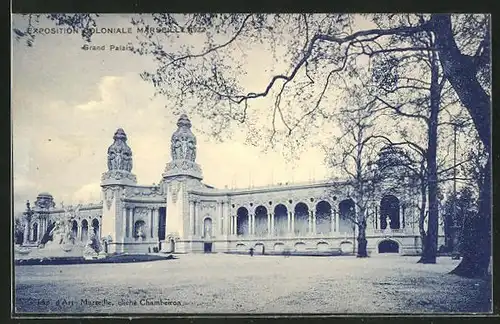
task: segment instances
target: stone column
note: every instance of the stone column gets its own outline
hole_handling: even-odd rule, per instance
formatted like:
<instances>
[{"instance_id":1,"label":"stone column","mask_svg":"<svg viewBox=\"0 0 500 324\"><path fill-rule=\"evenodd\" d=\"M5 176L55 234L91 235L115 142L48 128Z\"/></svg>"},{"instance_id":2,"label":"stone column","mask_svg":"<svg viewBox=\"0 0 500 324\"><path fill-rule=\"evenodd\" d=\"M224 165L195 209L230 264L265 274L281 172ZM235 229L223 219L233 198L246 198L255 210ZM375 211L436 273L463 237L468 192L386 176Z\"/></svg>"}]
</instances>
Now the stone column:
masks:
<instances>
[{"instance_id":1,"label":"stone column","mask_svg":"<svg viewBox=\"0 0 500 324\"><path fill-rule=\"evenodd\" d=\"M224 203L221 201L218 202L219 209L218 216L217 221L218 219L218 224L220 235L223 235L224 233L224 228L223 224L224 218Z\"/></svg>"},{"instance_id":2,"label":"stone column","mask_svg":"<svg viewBox=\"0 0 500 324\"><path fill-rule=\"evenodd\" d=\"M400 205L399 216L399 229L403 229L404 225L403 227L403 206Z\"/></svg>"},{"instance_id":3,"label":"stone column","mask_svg":"<svg viewBox=\"0 0 500 324\"><path fill-rule=\"evenodd\" d=\"M159 207L155 207L154 209L155 215L155 235L158 239L159 241L159 235L158 237L159 229L159 223L160 225L159 219L160 221Z\"/></svg>"},{"instance_id":4,"label":"stone column","mask_svg":"<svg viewBox=\"0 0 500 324\"><path fill-rule=\"evenodd\" d=\"M194 223L195 209L195 205L194 201L190 200L189 203L189 228L188 235L194 235Z\"/></svg>"},{"instance_id":5,"label":"stone column","mask_svg":"<svg viewBox=\"0 0 500 324\"><path fill-rule=\"evenodd\" d=\"M312 234L313 232L312 214L312 212L310 209L308 212L308 234Z\"/></svg>"},{"instance_id":6,"label":"stone column","mask_svg":"<svg viewBox=\"0 0 500 324\"><path fill-rule=\"evenodd\" d=\"M150 209L150 234L151 238L154 238L154 209L152 206Z\"/></svg>"},{"instance_id":7,"label":"stone column","mask_svg":"<svg viewBox=\"0 0 500 324\"><path fill-rule=\"evenodd\" d=\"M315 234L317 233L316 224L316 214L314 210L311 211L312 217L312 227L313 231L311 231Z\"/></svg>"},{"instance_id":8,"label":"stone column","mask_svg":"<svg viewBox=\"0 0 500 324\"><path fill-rule=\"evenodd\" d=\"M334 233L335 231L335 220L334 211L332 208L330 211L330 233Z\"/></svg>"},{"instance_id":9,"label":"stone column","mask_svg":"<svg viewBox=\"0 0 500 324\"><path fill-rule=\"evenodd\" d=\"M135 209L134 207L129 209L130 227L130 237L133 237L134 235L135 226L134 219L135 213Z\"/></svg>"},{"instance_id":10,"label":"stone column","mask_svg":"<svg viewBox=\"0 0 500 324\"><path fill-rule=\"evenodd\" d=\"M287 230L290 234L291 232L291 212L287 212Z\"/></svg>"},{"instance_id":11,"label":"stone column","mask_svg":"<svg viewBox=\"0 0 500 324\"><path fill-rule=\"evenodd\" d=\"M291 232L293 236L295 234L294 230L295 226L294 222L295 224L295 214L294 212L290 212L291 216Z\"/></svg>"},{"instance_id":12,"label":"stone column","mask_svg":"<svg viewBox=\"0 0 500 324\"><path fill-rule=\"evenodd\" d=\"M250 234L253 235L255 234L255 215L253 212L250 216L251 222L251 227Z\"/></svg>"},{"instance_id":13,"label":"stone column","mask_svg":"<svg viewBox=\"0 0 500 324\"><path fill-rule=\"evenodd\" d=\"M231 233L231 220L229 203L227 203L224 205L223 214L224 220L223 225L224 227L223 232L224 230L224 235L230 235Z\"/></svg>"},{"instance_id":14,"label":"stone column","mask_svg":"<svg viewBox=\"0 0 500 324\"><path fill-rule=\"evenodd\" d=\"M126 237L130 236L129 235L128 230L128 226L127 209L128 208L124 207L122 209L122 230L123 235L122 242L124 242ZM116 240L117 238L115 237L114 239Z\"/></svg>"},{"instance_id":15,"label":"stone column","mask_svg":"<svg viewBox=\"0 0 500 324\"><path fill-rule=\"evenodd\" d=\"M270 227L271 229L270 233L272 237L273 236L275 235L275 222L274 215L275 217L274 213L270 213L270 219L271 223Z\"/></svg>"},{"instance_id":16,"label":"stone column","mask_svg":"<svg viewBox=\"0 0 500 324\"><path fill-rule=\"evenodd\" d=\"M39 219L38 226L38 236L37 241L41 241L40 240L39 238L43 237L44 233L45 235L44 224L44 219L42 215Z\"/></svg>"},{"instance_id":17,"label":"stone column","mask_svg":"<svg viewBox=\"0 0 500 324\"><path fill-rule=\"evenodd\" d=\"M337 233L341 230L339 230L340 226L339 227L340 223L339 211L335 210L334 209L335 219L335 230Z\"/></svg>"},{"instance_id":18,"label":"stone column","mask_svg":"<svg viewBox=\"0 0 500 324\"><path fill-rule=\"evenodd\" d=\"M199 221L200 209L200 205L199 201L195 201L194 210L194 216L193 231L193 235L201 235L201 233L197 233L197 228Z\"/></svg>"},{"instance_id":19,"label":"stone column","mask_svg":"<svg viewBox=\"0 0 500 324\"><path fill-rule=\"evenodd\" d=\"M77 234L75 238L76 241L79 242L82 240L82 226L80 221L77 226Z\"/></svg>"},{"instance_id":20,"label":"stone column","mask_svg":"<svg viewBox=\"0 0 500 324\"><path fill-rule=\"evenodd\" d=\"M267 235L270 236L271 234L271 213L268 213L267 216Z\"/></svg>"},{"instance_id":21,"label":"stone column","mask_svg":"<svg viewBox=\"0 0 500 324\"><path fill-rule=\"evenodd\" d=\"M406 221L406 216L405 214L406 210L405 205L402 205L401 210L401 226L404 230ZM444 230L443 228L443 232L444 234Z\"/></svg>"},{"instance_id":22,"label":"stone column","mask_svg":"<svg viewBox=\"0 0 500 324\"><path fill-rule=\"evenodd\" d=\"M23 241L23 245L28 243L29 239L29 224L28 219L25 218L23 221L24 221Z\"/></svg>"},{"instance_id":23,"label":"stone column","mask_svg":"<svg viewBox=\"0 0 500 324\"><path fill-rule=\"evenodd\" d=\"M236 214L234 217L233 215L233 235L237 235L238 219Z\"/></svg>"},{"instance_id":24,"label":"stone column","mask_svg":"<svg viewBox=\"0 0 500 324\"><path fill-rule=\"evenodd\" d=\"M379 229L380 226L379 223L378 208L379 207L375 206L375 229Z\"/></svg>"}]
</instances>

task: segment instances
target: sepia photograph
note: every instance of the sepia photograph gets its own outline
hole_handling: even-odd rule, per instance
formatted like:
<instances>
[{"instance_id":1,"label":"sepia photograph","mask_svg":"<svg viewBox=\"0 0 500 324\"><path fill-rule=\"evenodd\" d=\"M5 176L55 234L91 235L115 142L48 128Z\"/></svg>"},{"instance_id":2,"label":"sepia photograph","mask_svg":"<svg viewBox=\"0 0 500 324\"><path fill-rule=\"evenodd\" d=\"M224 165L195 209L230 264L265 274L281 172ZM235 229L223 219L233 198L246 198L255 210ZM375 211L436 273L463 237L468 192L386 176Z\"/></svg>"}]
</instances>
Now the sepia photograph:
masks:
<instances>
[{"instance_id":1,"label":"sepia photograph","mask_svg":"<svg viewBox=\"0 0 500 324\"><path fill-rule=\"evenodd\" d=\"M217 315L335 315L492 314L492 259L491 18L490 14L408 13L135 13L12 13L11 18L11 70L12 202L11 231L12 299L11 316L18 318L38 316Z\"/></svg>"}]
</instances>

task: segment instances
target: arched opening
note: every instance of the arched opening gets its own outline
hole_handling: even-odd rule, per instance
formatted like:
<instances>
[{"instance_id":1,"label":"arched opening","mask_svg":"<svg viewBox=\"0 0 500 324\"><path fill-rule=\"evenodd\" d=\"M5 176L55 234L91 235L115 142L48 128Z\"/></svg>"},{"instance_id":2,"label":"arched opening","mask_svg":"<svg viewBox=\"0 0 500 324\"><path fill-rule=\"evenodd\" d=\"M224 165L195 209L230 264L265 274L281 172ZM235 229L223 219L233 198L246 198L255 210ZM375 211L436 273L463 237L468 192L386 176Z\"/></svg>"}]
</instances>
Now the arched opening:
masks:
<instances>
[{"instance_id":1,"label":"arched opening","mask_svg":"<svg viewBox=\"0 0 500 324\"><path fill-rule=\"evenodd\" d=\"M85 242L88 240L88 221L84 219L81 223L82 228L81 231L82 231L81 236L82 241Z\"/></svg>"},{"instance_id":2,"label":"arched opening","mask_svg":"<svg viewBox=\"0 0 500 324\"><path fill-rule=\"evenodd\" d=\"M317 250L320 251L327 251L329 248L329 244L326 242L319 242L317 245Z\"/></svg>"},{"instance_id":3,"label":"arched opening","mask_svg":"<svg viewBox=\"0 0 500 324\"><path fill-rule=\"evenodd\" d=\"M308 230L309 211L308 207L305 203L299 202L295 207L294 212L295 210L294 232L295 234L300 235L306 235Z\"/></svg>"},{"instance_id":4,"label":"arched opening","mask_svg":"<svg viewBox=\"0 0 500 324\"><path fill-rule=\"evenodd\" d=\"M92 228L95 235L98 240L100 237L100 233L99 229L100 231L99 221L97 219L93 219L92 224Z\"/></svg>"},{"instance_id":5,"label":"arched opening","mask_svg":"<svg viewBox=\"0 0 500 324\"><path fill-rule=\"evenodd\" d=\"M324 201L320 201L316 206L316 233L319 234L326 234L331 232L332 228L332 221L331 214L332 210L331 206L328 202Z\"/></svg>"},{"instance_id":6,"label":"arched opening","mask_svg":"<svg viewBox=\"0 0 500 324\"><path fill-rule=\"evenodd\" d=\"M259 236L267 235L268 231L268 221L267 223L268 213L267 208L261 205L255 208L255 234Z\"/></svg>"},{"instance_id":7,"label":"arched opening","mask_svg":"<svg viewBox=\"0 0 500 324\"><path fill-rule=\"evenodd\" d=\"M340 247L342 253L352 253L353 251L353 246L352 242L344 241L345 242L341 242Z\"/></svg>"},{"instance_id":8,"label":"arched opening","mask_svg":"<svg viewBox=\"0 0 500 324\"><path fill-rule=\"evenodd\" d=\"M400 229L400 203L398 198L393 195L387 195L382 198L380 205L380 228L383 230L389 227L388 220L390 224L390 229Z\"/></svg>"},{"instance_id":9,"label":"arched opening","mask_svg":"<svg viewBox=\"0 0 500 324\"><path fill-rule=\"evenodd\" d=\"M247 248L245 244L239 243L236 246L236 250L242 252L247 250Z\"/></svg>"},{"instance_id":10,"label":"arched opening","mask_svg":"<svg viewBox=\"0 0 500 324\"><path fill-rule=\"evenodd\" d=\"M380 242L378 246L378 252L381 253L399 253L399 245L396 241L392 240L385 240L381 242Z\"/></svg>"},{"instance_id":11,"label":"arched opening","mask_svg":"<svg viewBox=\"0 0 500 324\"><path fill-rule=\"evenodd\" d=\"M212 253L213 251L213 243L211 242L204 242L204 253Z\"/></svg>"},{"instance_id":12,"label":"arched opening","mask_svg":"<svg viewBox=\"0 0 500 324\"><path fill-rule=\"evenodd\" d=\"M295 249L295 251L305 251L306 249L306 244L302 242L297 242L294 247Z\"/></svg>"},{"instance_id":13,"label":"arched opening","mask_svg":"<svg viewBox=\"0 0 500 324\"><path fill-rule=\"evenodd\" d=\"M73 220L72 223L71 233L72 237L71 238L73 243L73 245L78 236L78 224L76 220Z\"/></svg>"},{"instance_id":14,"label":"arched opening","mask_svg":"<svg viewBox=\"0 0 500 324\"><path fill-rule=\"evenodd\" d=\"M286 206L282 204L278 204L274 209L274 235L279 236L283 236L287 234L288 232L288 211Z\"/></svg>"},{"instance_id":15,"label":"arched opening","mask_svg":"<svg viewBox=\"0 0 500 324\"><path fill-rule=\"evenodd\" d=\"M166 207L160 207L158 210L158 240L161 241L165 240L166 234Z\"/></svg>"},{"instance_id":16,"label":"arched opening","mask_svg":"<svg viewBox=\"0 0 500 324\"><path fill-rule=\"evenodd\" d=\"M339 204L339 233L354 233L354 229L355 225L354 221L355 219L355 204L353 200L349 198L349 199L342 200Z\"/></svg>"},{"instance_id":17,"label":"arched opening","mask_svg":"<svg viewBox=\"0 0 500 324\"><path fill-rule=\"evenodd\" d=\"M265 247L263 243L256 243L254 249L255 249L255 253L257 254L261 254L261 255L265 254Z\"/></svg>"},{"instance_id":18,"label":"arched opening","mask_svg":"<svg viewBox=\"0 0 500 324\"><path fill-rule=\"evenodd\" d=\"M33 228L32 233L33 233L32 236L32 241L36 242L38 239L38 223L36 222L35 221L32 225L32 230Z\"/></svg>"},{"instance_id":19,"label":"arched opening","mask_svg":"<svg viewBox=\"0 0 500 324\"><path fill-rule=\"evenodd\" d=\"M240 207L237 211L237 235L248 235L249 231L249 215L248 210L244 207Z\"/></svg>"},{"instance_id":20,"label":"arched opening","mask_svg":"<svg viewBox=\"0 0 500 324\"><path fill-rule=\"evenodd\" d=\"M134 223L134 237L136 240L139 239L145 239L146 235L146 225L144 221L143 220L139 220Z\"/></svg>"},{"instance_id":21,"label":"arched opening","mask_svg":"<svg viewBox=\"0 0 500 324\"><path fill-rule=\"evenodd\" d=\"M203 236L206 239L210 239L212 235L212 219L209 217L208 217L204 219Z\"/></svg>"},{"instance_id":22,"label":"arched opening","mask_svg":"<svg viewBox=\"0 0 500 324\"><path fill-rule=\"evenodd\" d=\"M279 252L283 251L284 249L284 244L282 243L276 243L274 246L274 251Z\"/></svg>"}]
</instances>

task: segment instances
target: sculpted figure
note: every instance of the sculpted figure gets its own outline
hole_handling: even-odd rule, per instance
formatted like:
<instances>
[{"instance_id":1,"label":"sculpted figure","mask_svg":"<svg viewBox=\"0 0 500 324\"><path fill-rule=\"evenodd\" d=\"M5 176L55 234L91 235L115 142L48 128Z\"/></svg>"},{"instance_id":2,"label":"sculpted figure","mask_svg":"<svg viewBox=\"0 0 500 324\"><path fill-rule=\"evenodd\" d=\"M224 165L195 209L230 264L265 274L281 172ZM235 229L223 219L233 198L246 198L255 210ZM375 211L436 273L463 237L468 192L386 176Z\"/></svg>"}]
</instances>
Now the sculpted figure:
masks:
<instances>
[{"instance_id":1,"label":"sculpted figure","mask_svg":"<svg viewBox=\"0 0 500 324\"><path fill-rule=\"evenodd\" d=\"M122 154L121 149L118 149L115 156L116 166L115 170L121 170L123 169L122 164L123 164L122 159Z\"/></svg>"},{"instance_id":2,"label":"sculpted figure","mask_svg":"<svg viewBox=\"0 0 500 324\"><path fill-rule=\"evenodd\" d=\"M391 230L391 220L389 216L387 216L387 225L386 229L389 233Z\"/></svg>"},{"instance_id":3,"label":"sculpted figure","mask_svg":"<svg viewBox=\"0 0 500 324\"><path fill-rule=\"evenodd\" d=\"M118 129L115 134L113 138L114 142L108 149L108 167L109 171L116 170L123 170L131 172L132 168L132 152L130 148L126 143L127 139L123 129Z\"/></svg>"},{"instance_id":4,"label":"sculpted figure","mask_svg":"<svg viewBox=\"0 0 500 324\"><path fill-rule=\"evenodd\" d=\"M182 153L183 149L182 148L182 144L180 140L181 139L175 138L174 140L173 151L174 149L173 160L182 159Z\"/></svg>"},{"instance_id":5,"label":"sculpted figure","mask_svg":"<svg viewBox=\"0 0 500 324\"><path fill-rule=\"evenodd\" d=\"M123 154L123 170L125 170L129 172L132 170L132 158L130 152L125 151Z\"/></svg>"},{"instance_id":6,"label":"sculpted figure","mask_svg":"<svg viewBox=\"0 0 500 324\"><path fill-rule=\"evenodd\" d=\"M49 234L50 235L52 235L53 241L54 243L58 244L62 244L64 243L65 235L64 225L62 221L61 220L57 220L54 227Z\"/></svg>"},{"instance_id":7,"label":"sculpted figure","mask_svg":"<svg viewBox=\"0 0 500 324\"><path fill-rule=\"evenodd\" d=\"M115 155L116 155L114 151L112 150L108 150L108 170L110 171L116 169L116 164Z\"/></svg>"},{"instance_id":8,"label":"sculpted figure","mask_svg":"<svg viewBox=\"0 0 500 324\"><path fill-rule=\"evenodd\" d=\"M186 159L194 162L196 159L196 147L194 141L190 140L188 143L188 152L187 157Z\"/></svg>"}]
</instances>

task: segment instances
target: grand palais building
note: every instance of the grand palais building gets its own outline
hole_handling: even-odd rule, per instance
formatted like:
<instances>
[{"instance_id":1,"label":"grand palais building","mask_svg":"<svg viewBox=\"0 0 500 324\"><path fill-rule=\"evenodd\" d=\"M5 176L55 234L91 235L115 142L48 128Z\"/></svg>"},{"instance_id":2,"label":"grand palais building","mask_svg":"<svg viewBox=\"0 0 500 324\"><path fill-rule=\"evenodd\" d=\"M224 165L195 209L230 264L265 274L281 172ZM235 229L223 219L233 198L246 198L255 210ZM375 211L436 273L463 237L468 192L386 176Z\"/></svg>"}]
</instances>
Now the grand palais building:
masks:
<instances>
[{"instance_id":1,"label":"grand palais building","mask_svg":"<svg viewBox=\"0 0 500 324\"><path fill-rule=\"evenodd\" d=\"M191 130L191 121L183 114L177 122L178 129L172 134L171 149L171 161L167 163L159 185L146 186L138 184L136 176L132 172L132 151L127 142L127 136L121 128L115 132L112 145L108 149L108 171L101 175L101 202L84 204L64 210L55 206L54 199L49 193L38 194L31 217L23 217L24 229L23 246L37 245L53 220L71 212L73 237L79 242L86 242L90 231L107 240L108 252L146 253L158 249L165 252L188 253L249 251L250 247L257 251L329 251L338 250L352 252L355 247L356 228L349 216L354 210L354 204L345 181L317 181L305 183L293 183L243 189L218 189L203 183L202 168L196 163L197 141ZM403 254L420 253L421 245L418 229L418 196L403 190L392 190L385 192L379 192L368 208L373 217L368 218L367 236L369 253L393 252ZM439 239L442 244L443 236L441 231Z\"/></svg>"}]
</instances>

